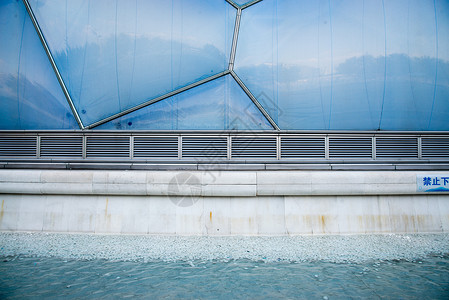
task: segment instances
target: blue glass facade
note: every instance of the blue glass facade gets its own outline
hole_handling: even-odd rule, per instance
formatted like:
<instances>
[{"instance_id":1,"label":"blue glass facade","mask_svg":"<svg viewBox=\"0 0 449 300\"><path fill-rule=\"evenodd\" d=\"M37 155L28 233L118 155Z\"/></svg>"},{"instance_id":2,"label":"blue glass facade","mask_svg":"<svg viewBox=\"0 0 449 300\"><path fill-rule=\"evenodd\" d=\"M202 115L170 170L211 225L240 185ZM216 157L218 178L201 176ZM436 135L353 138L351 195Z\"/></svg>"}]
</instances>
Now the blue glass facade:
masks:
<instances>
[{"instance_id":1,"label":"blue glass facade","mask_svg":"<svg viewBox=\"0 0 449 300\"><path fill-rule=\"evenodd\" d=\"M235 66L235 70L253 93L267 95L268 103L261 99L262 103L282 129L363 130L449 130L449 77L448 27L449 6L447 1L306 1L285 0L281 1L265 0L243 11Z\"/></svg>"},{"instance_id":2,"label":"blue glass facade","mask_svg":"<svg viewBox=\"0 0 449 300\"><path fill-rule=\"evenodd\" d=\"M2 1L0 5L0 123L0 129L74 129L78 127L46 55L41 43L22 3L15 1Z\"/></svg>"},{"instance_id":3,"label":"blue glass facade","mask_svg":"<svg viewBox=\"0 0 449 300\"><path fill-rule=\"evenodd\" d=\"M388 1L328 0L307 1L289 0L237 1L213 0L166 1L28 0L30 6L69 96L65 96L23 2L6 0L0 6L0 129L79 129L69 103L76 109L82 128L122 130L272 130L278 127L283 130L449 130L449 2L442 0L429 1L397 0Z\"/></svg>"},{"instance_id":4,"label":"blue glass facade","mask_svg":"<svg viewBox=\"0 0 449 300\"><path fill-rule=\"evenodd\" d=\"M124 129L131 130L135 129L168 130L271 130L271 126L260 112L233 79L228 75L189 90L185 92L148 106L101 125L96 128L101 129Z\"/></svg>"}]
</instances>

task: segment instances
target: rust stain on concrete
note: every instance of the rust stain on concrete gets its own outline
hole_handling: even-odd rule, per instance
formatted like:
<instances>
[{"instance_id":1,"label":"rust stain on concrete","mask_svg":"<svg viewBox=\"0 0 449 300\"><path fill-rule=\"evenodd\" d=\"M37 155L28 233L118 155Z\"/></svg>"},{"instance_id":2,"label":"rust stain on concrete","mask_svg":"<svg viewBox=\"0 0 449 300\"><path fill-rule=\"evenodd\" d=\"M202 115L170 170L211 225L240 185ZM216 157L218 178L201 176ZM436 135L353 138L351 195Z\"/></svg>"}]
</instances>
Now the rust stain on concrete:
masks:
<instances>
[{"instance_id":1,"label":"rust stain on concrete","mask_svg":"<svg viewBox=\"0 0 449 300\"><path fill-rule=\"evenodd\" d=\"M212 212L210 210L210 222L212 222Z\"/></svg>"},{"instance_id":2,"label":"rust stain on concrete","mask_svg":"<svg viewBox=\"0 0 449 300\"><path fill-rule=\"evenodd\" d=\"M432 219L432 216L431 215L427 216L421 215L417 215L417 221L419 226L422 227L422 226L426 221L427 218Z\"/></svg>"},{"instance_id":3,"label":"rust stain on concrete","mask_svg":"<svg viewBox=\"0 0 449 300\"><path fill-rule=\"evenodd\" d=\"M0 222L2 221L4 214L4 200L2 200L1 208L0 213Z\"/></svg>"},{"instance_id":4,"label":"rust stain on concrete","mask_svg":"<svg viewBox=\"0 0 449 300\"><path fill-rule=\"evenodd\" d=\"M105 214L106 217L108 214L108 198L106 198Z\"/></svg>"},{"instance_id":5,"label":"rust stain on concrete","mask_svg":"<svg viewBox=\"0 0 449 300\"><path fill-rule=\"evenodd\" d=\"M322 233L325 233L326 231L327 216L321 215L319 217L319 222L321 229Z\"/></svg>"},{"instance_id":6,"label":"rust stain on concrete","mask_svg":"<svg viewBox=\"0 0 449 300\"><path fill-rule=\"evenodd\" d=\"M365 233L378 232L382 232L385 228L389 228L389 216L383 215L375 215L369 214L367 215L358 215L356 216L357 220L357 225L359 229L363 229ZM348 219L352 219L350 218L348 217Z\"/></svg>"},{"instance_id":7,"label":"rust stain on concrete","mask_svg":"<svg viewBox=\"0 0 449 300\"><path fill-rule=\"evenodd\" d=\"M359 228L363 228L364 226L364 216L357 216L357 220L358 226Z\"/></svg>"},{"instance_id":8,"label":"rust stain on concrete","mask_svg":"<svg viewBox=\"0 0 449 300\"><path fill-rule=\"evenodd\" d=\"M413 232L417 232L416 223L415 216L411 215L413 216L410 216L411 222L411 224L413 228Z\"/></svg>"},{"instance_id":9,"label":"rust stain on concrete","mask_svg":"<svg viewBox=\"0 0 449 300\"><path fill-rule=\"evenodd\" d=\"M111 214L108 213L108 208L109 200L107 197L106 199L105 212L105 216L104 216L105 218L104 223L105 221L105 226L107 229L109 231L111 227Z\"/></svg>"},{"instance_id":10,"label":"rust stain on concrete","mask_svg":"<svg viewBox=\"0 0 449 300\"><path fill-rule=\"evenodd\" d=\"M303 216L303 223L305 227L309 230L311 231L309 232L313 234L313 229L311 216L310 215L307 215Z\"/></svg>"},{"instance_id":11,"label":"rust stain on concrete","mask_svg":"<svg viewBox=\"0 0 449 300\"><path fill-rule=\"evenodd\" d=\"M402 223L404 226L404 230L405 232L409 232L409 219L407 215L401 215L400 218L401 221L402 219Z\"/></svg>"},{"instance_id":12,"label":"rust stain on concrete","mask_svg":"<svg viewBox=\"0 0 449 300\"><path fill-rule=\"evenodd\" d=\"M431 214L427 215L417 215L416 218L418 226L418 230L421 231L425 232L432 228L432 226L431 225L435 223L434 218Z\"/></svg>"},{"instance_id":13,"label":"rust stain on concrete","mask_svg":"<svg viewBox=\"0 0 449 300\"><path fill-rule=\"evenodd\" d=\"M302 216L303 222L305 224L309 225L311 221L310 218L310 216L308 215L304 215L306 216Z\"/></svg>"}]
</instances>

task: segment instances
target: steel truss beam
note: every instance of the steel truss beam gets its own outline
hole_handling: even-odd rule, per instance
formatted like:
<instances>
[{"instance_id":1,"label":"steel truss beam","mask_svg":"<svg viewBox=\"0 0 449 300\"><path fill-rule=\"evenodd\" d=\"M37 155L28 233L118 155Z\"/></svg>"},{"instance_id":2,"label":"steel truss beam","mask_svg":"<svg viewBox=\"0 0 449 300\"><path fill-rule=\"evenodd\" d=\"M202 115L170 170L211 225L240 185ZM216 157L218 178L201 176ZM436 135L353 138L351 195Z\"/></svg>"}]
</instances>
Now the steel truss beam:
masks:
<instances>
[{"instance_id":1,"label":"steel truss beam","mask_svg":"<svg viewBox=\"0 0 449 300\"><path fill-rule=\"evenodd\" d=\"M243 10L244 9L253 5L259 2L264 1L262 0L254 0L247 3L243 5L240 5L231 0L226 0L226 2L227 2L234 7L234 8L239 9L239 8Z\"/></svg>"},{"instance_id":2,"label":"steel truss beam","mask_svg":"<svg viewBox=\"0 0 449 300\"><path fill-rule=\"evenodd\" d=\"M201 85L211 81L217 79L230 73L227 69L226 71L211 76L183 87L180 88L168 93L158 97L154 98L143 103L139 105L133 107L101 120L87 126L84 128L89 129L95 127L132 112L147 106L168 98Z\"/></svg>"},{"instance_id":3,"label":"steel truss beam","mask_svg":"<svg viewBox=\"0 0 449 300\"><path fill-rule=\"evenodd\" d=\"M257 99L246 86L243 82L234 71L231 71L230 74L243 90L256 106L273 127L274 129L279 131L280 129L276 123L271 117L269 114L263 107Z\"/></svg>"},{"instance_id":4,"label":"steel truss beam","mask_svg":"<svg viewBox=\"0 0 449 300\"><path fill-rule=\"evenodd\" d=\"M75 107L71 97L69 93L61 75L56 64L43 34L33 12L28 0L23 0L23 4L25 5L26 9L36 31L43 46L47 56L49 59L56 76L61 87L72 112L81 130L87 128L83 124L81 119Z\"/></svg>"},{"instance_id":5,"label":"steel truss beam","mask_svg":"<svg viewBox=\"0 0 449 300\"><path fill-rule=\"evenodd\" d=\"M236 14L235 26L234 29L232 46L230 55L230 59L228 69L229 71L233 71L235 58L236 51L238 38L239 32L240 22L241 18L242 10L241 8L238 8Z\"/></svg>"},{"instance_id":6,"label":"steel truss beam","mask_svg":"<svg viewBox=\"0 0 449 300\"><path fill-rule=\"evenodd\" d=\"M238 76L233 70L237 45L242 10L262 1L263 0L254 0L244 5L240 6L231 0L227 0L225 1L237 9L230 59L228 69L222 72L185 86L163 95L147 101L143 103L103 119L86 126L83 123L76 109L62 77L56 64L43 34L30 5L28 0L22 0L25 7L42 44L60 85L77 122L81 130L82 129L90 129L145 107L173 96L201 85L227 75L230 74L260 111L275 130L281 130L276 123Z\"/></svg>"},{"instance_id":7,"label":"steel truss beam","mask_svg":"<svg viewBox=\"0 0 449 300\"><path fill-rule=\"evenodd\" d=\"M254 0L250 2L249 2L246 4L241 6L241 8L242 10L247 8L259 2L264 1L262 0Z\"/></svg>"},{"instance_id":8,"label":"steel truss beam","mask_svg":"<svg viewBox=\"0 0 449 300\"><path fill-rule=\"evenodd\" d=\"M263 107L257 99L246 86L243 82L234 71L234 67L235 57L241 20L242 10L263 0L255 0L248 3L240 7L231 0L227 0L227 2L234 6L237 10L236 15L235 25L232 45L229 64L228 70L229 70L231 75L259 110L264 116L273 128L277 130L281 130L278 126L274 121L269 114Z\"/></svg>"},{"instance_id":9,"label":"steel truss beam","mask_svg":"<svg viewBox=\"0 0 449 300\"><path fill-rule=\"evenodd\" d=\"M237 9L239 8L239 5L234 2L235 1L230 0L226 0L226 2L230 4L232 6Z\"/></svg>"}]
</instances>

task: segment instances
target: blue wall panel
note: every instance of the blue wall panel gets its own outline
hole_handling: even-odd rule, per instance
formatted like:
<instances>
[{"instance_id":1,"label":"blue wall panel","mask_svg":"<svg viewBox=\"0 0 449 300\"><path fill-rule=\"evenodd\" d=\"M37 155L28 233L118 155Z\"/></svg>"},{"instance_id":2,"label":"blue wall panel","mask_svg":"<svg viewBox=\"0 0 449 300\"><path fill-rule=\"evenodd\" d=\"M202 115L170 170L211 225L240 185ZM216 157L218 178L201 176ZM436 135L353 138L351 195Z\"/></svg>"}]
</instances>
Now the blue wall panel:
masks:
<instances>
[{"instance_id":1,"label":"blue wall panel","mask_svg":"<svg viewBox=\"0 0 449 300\"><path fill-rule=\"evenodd\" d=\"M329 1L265 0L243 11L235 67L237 74L255 95L266 94L270 101L260 101L278 123L281 129L380 130L449 130L449 80L447 75L449 69L448 40L448 1L407 1L403 0L381 1L355 1L351 0Z\"/></svg>"},{"instance_id":2,"label":"blue wall panel","mask_svg":"<svg viewBox=\"0 0 449 300\"><path fill-rule=\"evenodd\" d=\"M31 0L31 5L82 120L87 125L199 80L224 71L227 67L232 38L235 10L223 0L203 1L198 0L184 1L153 1L65 0L49 0L45 1Z\"/></svg>"},{"instance_id":3,"label":"blue wall panel","mask_svg":"<svg viewBox=\"0 0 449 300\"><path fill-rule=\"evenodd\" d=\"M36 32L23 4L19 1L10 0L0 2L0 128L9 130L18 129L76 129L78 126L69 107Z\"/></svg>"},{"instance_id":4,"label":"blue wall panel","mask_svg":"<svg viewBox=\"0 0 449 300\"><path fill-rule=\"evenodd\" d=\"M282 130L449 130L449 2L444 0L281 0L262 0L242 11L234 71ZM140 0L29 0L34 13L77 111L85 126L92 124L180 88L228 70L237 10L224 0L203 1L199 0L150 1ZM60 87L22 2L7 0L0 3L0 129L64 129L77 127ZM237 83L227 75L123 116L98 127L104 129L232 130L273 129ZM250 1L236 1L240 6Z\"/></svg>"},{"instance_id":5,"label":"blue wall panel","mask_svg":"<svg viewBox=\"0 0 449 300\"><path fill-rule=\"evenodd\" d=\"M110 129L143 130L147 129L154 130L269 130L273 128L230 75L227 75L177 95L161 101L99 126L95 129Z\"/></svg>"}]
</instances>

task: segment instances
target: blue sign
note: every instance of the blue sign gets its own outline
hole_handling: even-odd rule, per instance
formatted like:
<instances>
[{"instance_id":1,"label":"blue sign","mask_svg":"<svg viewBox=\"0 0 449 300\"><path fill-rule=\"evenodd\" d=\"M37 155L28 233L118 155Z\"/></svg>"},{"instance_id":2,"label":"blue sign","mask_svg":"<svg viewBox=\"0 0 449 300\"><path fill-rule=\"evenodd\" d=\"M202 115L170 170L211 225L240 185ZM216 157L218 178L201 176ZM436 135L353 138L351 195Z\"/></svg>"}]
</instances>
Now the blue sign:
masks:
<instances>
[{"instance_id":1,"label":"blue sign","mask_svg":"<svg viewBox=\"0 0 449 300\"><path fill-rule=\"evenodd\" d=\"M449 174L445 175L417 175L417 191L420 192L449 192Z\"/></svg>"}]
</instances>

